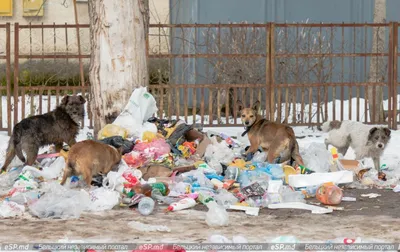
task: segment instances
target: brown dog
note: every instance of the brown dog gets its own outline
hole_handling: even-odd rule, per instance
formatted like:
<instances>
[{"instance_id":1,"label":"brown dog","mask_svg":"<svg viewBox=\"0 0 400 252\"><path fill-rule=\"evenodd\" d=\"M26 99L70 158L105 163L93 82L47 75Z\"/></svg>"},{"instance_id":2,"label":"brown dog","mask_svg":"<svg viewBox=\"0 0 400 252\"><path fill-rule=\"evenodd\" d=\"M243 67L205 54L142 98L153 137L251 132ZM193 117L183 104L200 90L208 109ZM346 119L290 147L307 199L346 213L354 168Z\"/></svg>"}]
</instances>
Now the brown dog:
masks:
<instances>
[{"instance_id":1,"label":"brown dog","mask_svg":"<svg viewBox=\"0 0 400 252\"><path fill-rule=\"evenodd\" d=\"M73 175L77 176L82 175L85 181L90 188L91 185L92 177L100 173L105 175L120 163L121 159L122 147L116 149L115 147L99 142L92 140L84 140L73 145L69 151L63 177L61 182L61 186L65 184L67 178Z\"/></svg>"},{"instance_id":2,"label":"brown dog","mask_svg":"<svg viewBox=\"0 0 400 252\"><path fill-rule=\"evenodd\" d=\"M246 154L253 153L257 151L260 146L266 154L267 152L267 159L268 163L273 163L278 158L280 158L280 162L290 161L292 159L299 165L305 165L299 152L299 147L295 137L295 134L292 128L286 125L279 123L269 121L261 117L259 113L260 102L258 101L250 108L244 108L243 103L238 100L238 105L240 112L241 120L244 125L246 130L242 135L243 137L247 132L250 143L250 147L246 152Z\"/></svg>"}]
</instances>

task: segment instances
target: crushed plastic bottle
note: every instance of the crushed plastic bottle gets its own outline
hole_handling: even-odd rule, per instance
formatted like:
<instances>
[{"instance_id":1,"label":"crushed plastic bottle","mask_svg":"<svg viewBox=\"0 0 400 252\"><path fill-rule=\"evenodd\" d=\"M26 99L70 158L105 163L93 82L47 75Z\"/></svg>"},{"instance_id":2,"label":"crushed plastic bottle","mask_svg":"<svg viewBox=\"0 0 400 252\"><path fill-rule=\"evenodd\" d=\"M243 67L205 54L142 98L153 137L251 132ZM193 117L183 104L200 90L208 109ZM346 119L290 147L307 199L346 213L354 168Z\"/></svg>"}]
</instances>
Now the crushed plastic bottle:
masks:
<instances>
[{"instance_id":1,"label":"crushed plastic bottle","mask_svg":"<svg viewBox=\"0 0 400 252\"><path fill-rule=\"evenodd\" d=\"M267 154L264 152L257 152L253 157L251 161L254 163L260 163L265 162L266 158L267 158Z\"/></svg>"},{"instance_id":2,"label":"crushed plastic bottle","mask_svg":"<svg viewBox=\"0 0 400 252\"><path fill-rule=\"evenodd\" d=\"M153 199L149 197L143 197L140 201L138 205L138 210L140 213L141 214L146 216L151 214L152 213L154 209L155 203Z\"/></svg>"},{"instance_id":3,"label":"crushed plastic bottle","mask_svg":"<svg viewBox=\"0 0 400 252\"><path fill-rule=\"evenodd\" d=\"M151 197L165 204L169 204L168 205L178 201L180 199L176 199L171 197L163 196L159 189L153 189L151 193Z\"/></svg>"},{"instance_id":4,"label":"crushed plastic bottle","mask_svg":"<svg viewBox=\"0 0 400 252\"><path fill-rule=\"evenodd\" d=\"M226 226L229 224L229 216L227 212L223 207L218 205L215 201L211 200L205 205L207 206L209 210L206 214L206 221L207 225L211 227Z\"/></svg>"}]
</instances>

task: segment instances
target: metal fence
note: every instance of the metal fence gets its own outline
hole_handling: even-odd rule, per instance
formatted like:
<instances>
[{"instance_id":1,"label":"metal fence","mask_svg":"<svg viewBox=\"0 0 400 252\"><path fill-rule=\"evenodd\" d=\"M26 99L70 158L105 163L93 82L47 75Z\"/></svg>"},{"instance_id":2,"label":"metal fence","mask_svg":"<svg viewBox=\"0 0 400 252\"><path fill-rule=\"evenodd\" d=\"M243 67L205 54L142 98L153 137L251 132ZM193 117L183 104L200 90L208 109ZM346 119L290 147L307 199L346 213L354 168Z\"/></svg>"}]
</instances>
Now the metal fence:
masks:
<instances>
[{"instance_id":1,"label":"metal fence","mask_svg":"<svg viewBox=\"0 0 400 252\"><path fill-rule=\"evenodd\" d=\"M206 127L221 126L237 126L241 124L237 103L238 99L248 106L257 101L261 101L261 113L268 119L300 126L316 126L329 119L356 120L371 124L386 124L395 129L399 121L398 108L399 71L397 64L399 57L398 22L383 24L277 24L273 23L259 24L151 24L147 40L147 50L150 79L149 89L156 99L160 117L181 118L188 122L201 123ZM51 24L20 25L8 23L0 26L0 63L6 67L0 69L1 91L2 96L0 130L6 130L10 133L13 125L24 117L48 111L58 104L61 96L68 93L82 93L88 97L89 85L88 75L90 52L89 25ZM383 110L375 105L375 101L383 100ZM90 115L87 124L92 127L92 120ZM377 29L379 36L372 36ZM382 115L376 116L382 110Z\"/></svg>"},{"instance_id":2,"label":"metal fence","mask_svg":"<svg viewBox=\"0 0 400 252\"><path fill-rule=\"evenodd\" d=\"M149 48L149 60L162 61L169 66L150 71L152 81L150 88L156 97L161 111L160 115L169 117L178 116L210 126L240 126L236 101L241 100L248 106L258 99L262 104L261 111L268 119L295 125L311 126L320 124L328 119L355 120L371 124L387 124L393 128L397 128L398 117L397 108L398 80L399 72L397 68L398 56L398 23L376 24L274 24L181 24L175 25L153 24L151 28L167 31L148 36L170 36L167 53ZM385 108L379 109L373 104L382 99ZM169 69L169 76L166 78L160 69ZM373 29L378 29L379 36L373 36Z\"/></svg>"}]
</instances>

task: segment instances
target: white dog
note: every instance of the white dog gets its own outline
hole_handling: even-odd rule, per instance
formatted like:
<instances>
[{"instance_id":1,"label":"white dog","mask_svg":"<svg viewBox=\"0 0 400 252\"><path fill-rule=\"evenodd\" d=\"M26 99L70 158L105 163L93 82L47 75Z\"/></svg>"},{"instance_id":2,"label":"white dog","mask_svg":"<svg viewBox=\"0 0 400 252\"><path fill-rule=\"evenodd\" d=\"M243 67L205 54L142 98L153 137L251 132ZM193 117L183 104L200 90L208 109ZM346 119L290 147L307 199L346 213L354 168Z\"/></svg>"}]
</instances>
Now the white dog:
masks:
<instances>
[{"instance_id":1,"label":"white dog","mask_svg":"<svg viewBox=\"0 0 400 252\"><path fill-rule=\"evenodd\" d=\"M360 160L364 158L372 158L376 170L380 171L380 158L391 137L391 132L389 128L385 127L376 127L353 121L343 121L343 122L335 120L336 121L328 121L322 124L321 128L323 132L329 132L328 138L325 139L325 144L327 149L330 144L336 147L343 156L345 155L349 147L353 149L356 155L356 160Z\"/></svg>"}]
</instances>

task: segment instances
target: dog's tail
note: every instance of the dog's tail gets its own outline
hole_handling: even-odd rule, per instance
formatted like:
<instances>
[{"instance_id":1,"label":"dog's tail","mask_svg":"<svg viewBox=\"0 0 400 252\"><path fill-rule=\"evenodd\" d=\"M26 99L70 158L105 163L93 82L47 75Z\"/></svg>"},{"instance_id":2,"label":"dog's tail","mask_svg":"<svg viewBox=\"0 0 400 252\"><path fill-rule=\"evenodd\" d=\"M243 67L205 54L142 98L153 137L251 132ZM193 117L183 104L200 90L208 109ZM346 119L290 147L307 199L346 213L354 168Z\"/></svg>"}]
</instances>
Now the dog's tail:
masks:
<instances>
[{"instance_id":1,"label":"dog's tail","mask_svg":"<svg viewBox=\"0 0 400 252\"><path fill-rule=\"evenodd\" d=\"M6 156L5 161L1 169L2 172L7 170L7 168L10 164L16 155L19 156L19 154L15 144L16 142L14 134L12 134L9 141L6 153ZM21 153L22 155L22 150ZM23 155L22 156L23 158Z\"/></svg>"},{"instance_id":2,"label":"dog's tail","mask_svg":"<svg viewBox=\"0 0 400 252\"><path fill-rule=\"evenodd\" d=\"M294 132L292 128L290 127L286 127L286 132L288 133L290 140L291 158L299 165L303 165L304 167L304 162L300 154L299 150L299 146Z\"/></svg>"}]
</instances>

